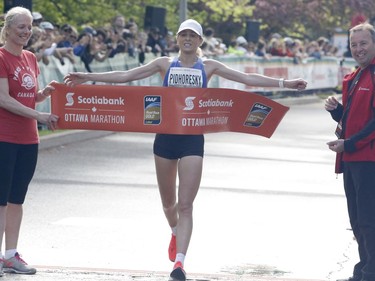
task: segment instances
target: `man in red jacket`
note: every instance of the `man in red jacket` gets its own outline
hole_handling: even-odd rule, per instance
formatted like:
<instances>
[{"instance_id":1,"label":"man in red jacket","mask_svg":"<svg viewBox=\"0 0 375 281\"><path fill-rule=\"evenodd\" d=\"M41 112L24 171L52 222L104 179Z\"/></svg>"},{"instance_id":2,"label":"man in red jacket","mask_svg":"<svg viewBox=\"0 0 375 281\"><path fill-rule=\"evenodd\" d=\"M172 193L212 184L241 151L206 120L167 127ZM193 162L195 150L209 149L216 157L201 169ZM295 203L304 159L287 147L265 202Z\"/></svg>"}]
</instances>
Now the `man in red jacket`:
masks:
<instances>
[{"instance_id":1,"label":"man in red jacket","mask_svg":"<svg viewBox=\"0 0 375 281\"><path fill-rule=\"evenodd\" d=\"M330 149L337 153L336 164L336 173L343 173L343 178L349 216L354 235L357 241L360 261L354 267L353 276L347 280L352 281L375 281L375 101L374 97L375 93L374 75L375 67L375 28L366 22L353 27L350 31L350 47L353 57L359 66L356 71L344 77L343 84L342 105L333 97L326 98L325 109L330 112L333 119L338 122L336 133L338 139L327 143Z\"/></svg>"}]
</instances>

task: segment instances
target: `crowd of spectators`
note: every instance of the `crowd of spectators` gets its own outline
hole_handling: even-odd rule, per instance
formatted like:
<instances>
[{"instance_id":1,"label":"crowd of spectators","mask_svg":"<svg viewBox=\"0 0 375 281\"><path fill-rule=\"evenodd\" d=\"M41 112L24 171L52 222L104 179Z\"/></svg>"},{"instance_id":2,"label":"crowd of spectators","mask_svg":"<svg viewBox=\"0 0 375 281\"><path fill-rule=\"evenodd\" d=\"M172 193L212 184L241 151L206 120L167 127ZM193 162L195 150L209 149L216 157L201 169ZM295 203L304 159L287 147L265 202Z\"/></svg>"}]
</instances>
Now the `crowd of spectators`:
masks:
<instances>
[{"instance_id":1,"label":"crowd of spectators","mask_svg":"<svg viewBox=\"0 0 375 281\"><path fill-rule=\"evenodd\" d=\"M178 52L175 35L167 30L159 30L156 26L146 30L140 29L135 21L131 17L127 22L124 16L120 15L116 16L110 24L100 28L94 28L87 25L80 33L73 25L67 24L59 26L45 20L40 12L33 12L33 35L26 48L36 54L38 60L48 65L50 56L54 56L60 60L61 64L65 64L65 59L74 64L78 60L82 61L87 71L91 72L90 63L94 60L101 62L108 58L112 58L119 53L127 53L130 57L137 58L142 65L145 60L145 53L153 53L156 57ZM312 41L306 42L288 37L283 37L277 33L272 35L267 41L261 38L256 42L249 42L242 36L237 36L227 45L219 38L215 37L215 31L211 28L206 28L204 34L204 42L201 47L204 56L208 57L221 55L244 56L257 56L266 59L273 57L292 57L295 63L301 63L304 58L313 57L319 59L325 56L337 56L338 49L326 38L322 37Z\"/></svg>"},{"instance_id":2,"label":"crowd of spectators","mask_svg":"<svg viewBox=\"0 0 375 281\"><path fill-rule=\"evenodd\" d=\"M250 56L258 56L267 59L274 57L292 57L295 63L301 63L305 58L312 57L318 59L320 59L325 56L339 56L337 47L332 44L327 38L321 37L316 40L303 42L301 39L293 39L289 37L283 37L276 33L271 36L268 42L261 38L256 43L252 42L249 42L242 36L237 37L230 45L226 53Z\"/></svg>"}]
</instances>

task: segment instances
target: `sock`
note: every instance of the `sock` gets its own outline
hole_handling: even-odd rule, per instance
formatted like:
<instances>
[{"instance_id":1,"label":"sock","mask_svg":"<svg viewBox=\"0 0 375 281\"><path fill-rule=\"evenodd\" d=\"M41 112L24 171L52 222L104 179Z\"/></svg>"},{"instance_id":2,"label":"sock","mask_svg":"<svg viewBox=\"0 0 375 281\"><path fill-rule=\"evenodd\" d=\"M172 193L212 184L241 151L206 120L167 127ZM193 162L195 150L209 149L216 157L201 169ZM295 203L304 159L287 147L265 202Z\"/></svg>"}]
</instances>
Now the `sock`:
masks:
<instances>
[{"instance_id":1,"label":"sock","mask_svg":"<svg viewBox=\"0 0 375 281\"><path fill-rule=\"evenodd\" d=\"M5 259L9 259L13 257L14 257L17 252L17 249L8 249L10 250L6 250L5 253L4 257Z\"/></svg>"},{"instance_id":2,"label":"sock","mask_svg":"<svg viewBox=\"0 0 375 281\"><path fill-rule=\"evenodd\" d=\"M175 265L177 262L181 262L182 266L184 266L185 254L181 253L177 253L175 261Z\"/></svg>"},{"instance_id":3,"label":"sock","mask_svg":"<svg viewBox=\"0 0 375 281\"><path fill-rule=\"evenodd\" d=\"M176 236L177 230L177 226L173 227L171 227L172 233L175 237Z\"/></svg>"}]
</instances>

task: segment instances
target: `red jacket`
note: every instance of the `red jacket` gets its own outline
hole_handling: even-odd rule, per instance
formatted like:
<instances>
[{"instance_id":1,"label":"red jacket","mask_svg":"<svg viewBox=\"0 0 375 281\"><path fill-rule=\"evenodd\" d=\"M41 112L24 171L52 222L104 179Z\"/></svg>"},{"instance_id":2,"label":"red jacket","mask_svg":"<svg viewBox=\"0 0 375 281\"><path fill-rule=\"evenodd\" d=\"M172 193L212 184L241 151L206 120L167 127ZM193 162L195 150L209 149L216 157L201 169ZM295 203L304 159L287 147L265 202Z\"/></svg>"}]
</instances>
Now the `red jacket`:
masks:
<instances>
[{"instance_id":1,"label":"red jacket","mask_svg":"<svg viewBox=\"0 0 375 281\"><path fill-rule=\"evenodd\" d=\"M343 139L345 139L345 151L338 155L336 166L336 168L341 164L341 160L345 162L360 161L375 161L375 149L374 145L375 139L375 132L374 128L375 120L375 87L373 77L375 80L375 74L371 73L371 69L375 69L375 65L369 66L364 69L358 82L354 89L349 111L347 114L346 121L343 123L344 133ZM352 82L357 74L361 69L359 67L356 71L345 76L343 80L343 89L342 93L343 109L344 113L348 103L350 82ZM375 64L375 58L371 63ZM341 171L336 169L336 173Z\"/></svg>"}]
</instances>

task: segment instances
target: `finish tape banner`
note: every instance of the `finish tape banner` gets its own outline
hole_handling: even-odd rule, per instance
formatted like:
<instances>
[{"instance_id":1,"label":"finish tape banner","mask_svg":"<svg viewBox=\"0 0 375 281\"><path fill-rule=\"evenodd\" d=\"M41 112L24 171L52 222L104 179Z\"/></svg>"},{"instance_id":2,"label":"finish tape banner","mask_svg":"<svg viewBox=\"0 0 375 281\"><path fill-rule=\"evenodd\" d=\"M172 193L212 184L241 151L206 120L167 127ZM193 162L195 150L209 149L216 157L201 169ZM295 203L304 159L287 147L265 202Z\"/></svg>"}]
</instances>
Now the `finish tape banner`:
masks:
<instances>
[{"instance_id":1,"label":"finish tape banner","mask_svg":"<svg viewBox=\"0 0 375 281\"><path fill-rule=\"evenodd\" d=\"M234 132L254 134L270 138L289 108L265 97L251 93L232 89L216 88L186 88L110 85L80 85L73 87L69 87L64 84L54 83L56 90L51 97L51 104L52 112L60 117L58 123L59 129L74 129L97 130L174 134L201 134L223 132Z\"/></svg>"}]
</instances>

